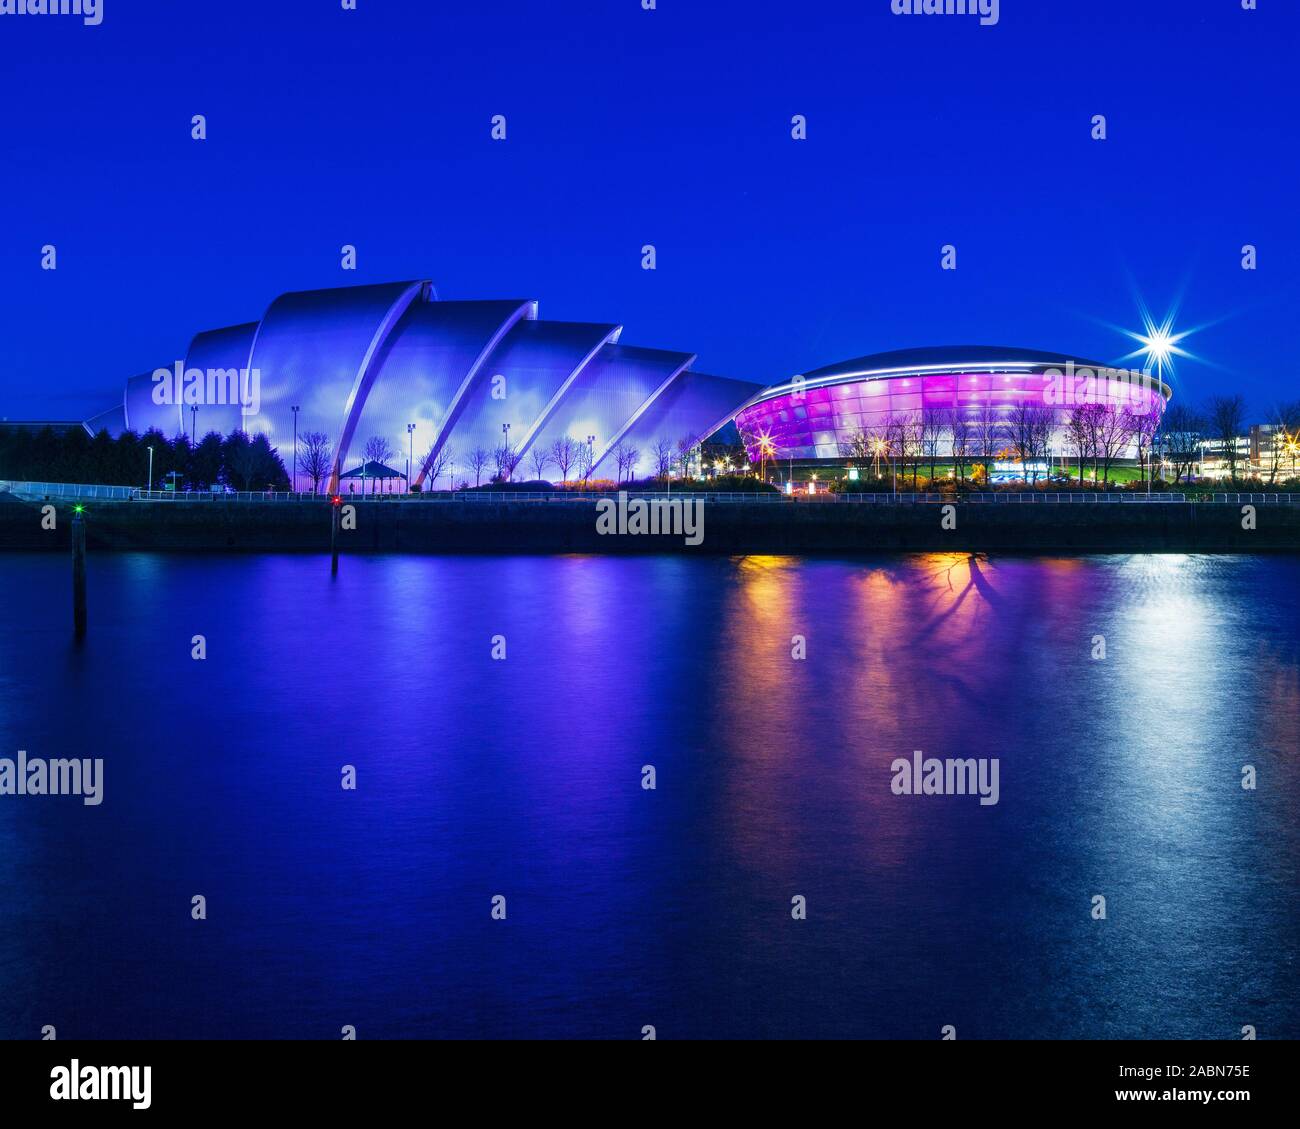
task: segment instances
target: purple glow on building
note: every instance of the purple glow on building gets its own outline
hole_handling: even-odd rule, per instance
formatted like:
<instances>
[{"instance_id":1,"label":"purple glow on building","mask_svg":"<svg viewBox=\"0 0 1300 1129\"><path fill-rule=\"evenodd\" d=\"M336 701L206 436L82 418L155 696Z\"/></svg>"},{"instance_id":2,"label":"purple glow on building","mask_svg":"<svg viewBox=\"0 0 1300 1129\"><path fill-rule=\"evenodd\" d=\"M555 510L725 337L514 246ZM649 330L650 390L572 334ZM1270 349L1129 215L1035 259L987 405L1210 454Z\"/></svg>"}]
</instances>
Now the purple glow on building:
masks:
<instances>
[{"instance_id":1,"label":"purple glow on building","mask_svg":"<svg viewBox=\"0 0 1300 1129\"><path fill-rule=\"evenodd\" d=\"M927 426L945 434L936 441L939 455L951 455L950 427L954 411L976 432L990 432L1001 447L1010 441L1016 415L1029 405L1052 412L1053 445L1063 446L1063 432L1074 409L1094 403L1138 415L1160 414L1170 394L1150 376L1050 356L1040 361L983 361L977 357L966 364L919 363L914 369L870 365L872 358L812 373L766 391L739 412L735 418L753 461L759 461L761 440L769 439L777 458L830 459L844 455L856 436L897 449L901 429ZM924 360L925 352L917 350L915 359Z\"/></svg>"}]
</instances>

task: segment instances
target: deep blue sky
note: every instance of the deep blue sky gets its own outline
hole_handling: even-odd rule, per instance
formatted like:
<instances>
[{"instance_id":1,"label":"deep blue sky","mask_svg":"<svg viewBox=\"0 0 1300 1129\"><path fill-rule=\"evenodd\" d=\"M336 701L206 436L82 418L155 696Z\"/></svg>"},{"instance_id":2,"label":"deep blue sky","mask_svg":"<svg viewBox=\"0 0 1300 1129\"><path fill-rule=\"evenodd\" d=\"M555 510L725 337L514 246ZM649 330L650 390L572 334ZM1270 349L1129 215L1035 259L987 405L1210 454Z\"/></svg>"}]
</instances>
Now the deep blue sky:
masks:
<instances>
[{"instance_id":1,"label":"deep blue sky","mask_svg":"<svg viewBox=\"0 0 1300 1129\"><path fill-rule=\"evenodd\" d=\"M1256 417L1300 392L1290 366L1299 349L1298 3L1268 0L1249 13L1232 0L1002 0L998 27L959 17L894 17L888 0L664 0L650 13L636 0L361 0L355 13L330 0L106 0L101 27L62 17L0 16L0 330L4 343L0 416L72 418L109 406L125 377L181 358L194 331L254 319L283 290L431 276L443 298L537 297L544 317L624 323L626 342L699 352L699 370L768 382L861 353L929 344L986 343L1039 347L1112 361L1132 347L1103 322L1139 328L1138 293L1160 314L1181 295L1181 327L1215 322L1186 344L1213 364L1181 363L1176 390L1196 399L1224 386L1245 393ZM1089 140L1091 114L1108 115L1110 140ZM341 244L358 245L359 271L339 270ZM958 272L939 271L941 244L958 246ZM1240 270L1240 247L1259 245L1260 270ZM190 140L192 114L208 115L209 141ZM489 118L507 115L509 140L489 140ZM40 271L39 248L57 245L59 270ZM792 114L808 116L809 140L790 140ZM659 270L640 270L642 244L658 246Z\"/></svg>"}]
</instances>

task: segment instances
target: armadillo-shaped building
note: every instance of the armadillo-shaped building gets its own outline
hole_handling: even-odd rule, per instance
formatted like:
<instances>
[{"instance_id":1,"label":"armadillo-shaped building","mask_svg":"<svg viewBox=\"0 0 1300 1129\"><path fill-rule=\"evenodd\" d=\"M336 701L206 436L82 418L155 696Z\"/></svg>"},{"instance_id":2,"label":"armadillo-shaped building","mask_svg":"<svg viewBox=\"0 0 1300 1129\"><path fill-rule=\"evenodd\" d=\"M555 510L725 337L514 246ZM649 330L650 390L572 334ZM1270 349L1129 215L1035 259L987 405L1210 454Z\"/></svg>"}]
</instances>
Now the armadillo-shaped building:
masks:
<instances>
[{"instance_id":1,"label":"armadillo-shaped building","mask_svg":"<svg viewBox=\"0 0 1300 1129\"><path fill-rule=\"evenodd\" d=\"M705 438L728 421L762 386L692 371L695 354L624 344L620 325L540 320L536 300L440 301L428 280L285 293L274 300L259 321L201 332L193 340L183 361L128 379L121 404L86 422L91 431L159 430L166 434L244 431L265 434L290 462L295 423L299 433L322 432L332 441L333 479L359 457L368 439L382 437L403 460L413 451L412 481L420 485L449 452L462 473L471 452L507 446L523 466L534 449L548 450L566 436L589 448L596 477L615 477L616 449L640 452L632 473L650 474L657 445Z\"/></svg>"}]
</instances>

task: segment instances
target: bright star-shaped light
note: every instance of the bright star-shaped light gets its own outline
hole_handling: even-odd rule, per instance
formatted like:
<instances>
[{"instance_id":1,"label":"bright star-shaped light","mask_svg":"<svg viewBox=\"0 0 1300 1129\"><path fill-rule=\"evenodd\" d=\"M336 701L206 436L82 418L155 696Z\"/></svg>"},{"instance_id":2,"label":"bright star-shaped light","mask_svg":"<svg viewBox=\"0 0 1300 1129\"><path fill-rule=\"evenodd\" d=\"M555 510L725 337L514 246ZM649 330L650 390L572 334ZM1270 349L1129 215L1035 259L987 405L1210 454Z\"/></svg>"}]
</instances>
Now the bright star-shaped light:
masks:
<instances>
[{"instance_id":1,"label":"bright star-shaped light","mask_svg":"<svg viewBox=\"0 0 1300 1129\"><path fill-rule=\"evenodd\" d=\"M1163 380L1166 369L1173 370L1173 357L1190 358L1194 356L1179 345L1194 331L1175 332L1173 328L1174 314L1169 314L1163 322L1157 323L1143 306L1141 311L1145 332L1137 333L1129 331L1123 332L1142 346L1120 359L1128 360L1140 357L1145 359L1144 371L1148 373L1154 368L1159 379Z\"/></svg>"}]
</instances>

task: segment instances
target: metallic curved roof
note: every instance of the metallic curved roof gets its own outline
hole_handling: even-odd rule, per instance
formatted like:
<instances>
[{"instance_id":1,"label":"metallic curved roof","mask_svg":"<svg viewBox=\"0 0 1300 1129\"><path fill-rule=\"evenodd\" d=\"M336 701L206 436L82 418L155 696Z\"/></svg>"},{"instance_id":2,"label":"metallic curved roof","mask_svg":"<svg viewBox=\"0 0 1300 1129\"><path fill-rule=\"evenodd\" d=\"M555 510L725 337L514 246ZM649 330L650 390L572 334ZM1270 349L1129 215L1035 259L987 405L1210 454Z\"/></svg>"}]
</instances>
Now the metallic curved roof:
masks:
<instances>
[{"instance_id":1,"label":"metallic curved roof","mask_svg":"<svg viewBox=\"0 0 1300 1129\"><path fill-rule=\"evenodd\" d=\"M908 369L920 366L963 367L970 364L988 365L1003 362L1018 364L1042 364L1048 367L1061 367L1072 362L1078 367L1111 367L1099 362L1049 351L1011 347L979 345L961 346L946 345L926 348L912 348L873 354L824 366L804 373L806 379L890 369Z\"/></svg>"},{"instance_id":2,"label":"metallic curved roof","mask_svg":"<svg viewBox=\"0 0 1300 1129\"><path fill-rule=\"evenodd\" d=\"M184 403L160 402L154 372L129 379L121 403L96 417L118 430L157 428L167 434L243 430L266 435L290 465L296 406L298 435L317 430L329 436L335 457L330 482L359 459L369 439L387 441L393 466L412 458L411 481L423 482L431 465L450 461L462 481L473 452L507 443L520 460L566 436L591 447L600 476L613 477L615 448L635 446L641 454L633 473L650 473L657 443L705 438L762 388L760 384L690 373L696 355L623 344L620 325L540 321L536 300L441 301L427 279L287 293L275 298L259 321L197 333L182 363L186 372L240 374L242 388L255 379L255 403L199 401L196 417Z\"/></svg>"},{"instance_id":3,"label":"metallic curved roof","mask_svg":"<svg viewBox=\"0 0 1300 1129\"><path fill-rule=\"evenodd\" d=\"M820 367L764 389L749 400L743 407L801 389L860 381L885 380L897 376L919 375L928 376L985 372L1039 372L1049 369L1065 369L1072 364L1076 370L1117 370L1115 365L1051 351L998 346L975 345L916 348L873 354ZM1143 372L1143 384L1153 390L1158 388L1167 400L1172 397L1172 388L1154 375Z\"/></svg>"}]
</instances>

